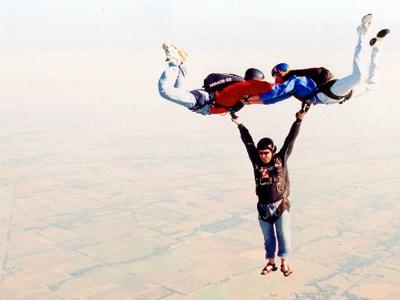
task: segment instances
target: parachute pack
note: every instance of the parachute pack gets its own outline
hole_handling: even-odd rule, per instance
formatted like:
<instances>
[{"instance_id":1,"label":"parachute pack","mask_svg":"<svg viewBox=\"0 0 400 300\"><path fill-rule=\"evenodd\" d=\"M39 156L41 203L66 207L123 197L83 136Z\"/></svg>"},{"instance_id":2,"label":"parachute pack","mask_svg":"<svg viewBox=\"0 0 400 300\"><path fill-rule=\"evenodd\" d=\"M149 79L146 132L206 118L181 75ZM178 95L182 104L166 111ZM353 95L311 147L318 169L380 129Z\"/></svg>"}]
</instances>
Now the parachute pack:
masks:
<instances>
[{"instance_id":1,"label":"parachute pack","mask_svg":"<svg viewBox=\"0 0 400 300\"><path fill-rule=\"evenodd\" d=\"M244 78L238 75L225 73L210 73L204 80L203 88L209 93L211 94L221 90L226 87L234 83L240 82L244 81Z\"/></svg>"}]
</instances>

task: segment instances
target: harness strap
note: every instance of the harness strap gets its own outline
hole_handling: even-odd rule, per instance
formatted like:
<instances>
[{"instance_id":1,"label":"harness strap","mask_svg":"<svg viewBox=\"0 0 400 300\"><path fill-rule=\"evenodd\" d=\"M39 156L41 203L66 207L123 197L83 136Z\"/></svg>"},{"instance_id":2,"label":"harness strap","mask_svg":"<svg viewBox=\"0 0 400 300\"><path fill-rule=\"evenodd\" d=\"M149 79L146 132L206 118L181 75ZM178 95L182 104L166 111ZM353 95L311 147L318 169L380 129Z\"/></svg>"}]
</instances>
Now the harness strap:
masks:
<instances>
[{"instance_id":1,"label":"harness strap","mask_svg":"<svg viewBox=\"0 0 400 300\"><path fill-rule=\"evenodd\" d=\"M343 103L351 98L353 93L353 90L352 90L347 94L345 95L343 100L339 102L339 104L343 104Z\"/></svg>"},{"instance_id":2,"label":"harness strap","mask_svg":"<svg viewBox=\"0 0 400 300\"><path fill-rule=\"evenodd\" d=\"M259 180L260 182L259 186L260 185L272 184L274 182L279 182L279 177L268 177L266 178L260 178ZM260 184L263 183L265 184Z\"/></svg>"},{"instance_id":3,"label":"harness strap","mask_svg":"<svg viewBox=\"0 0 400 300\"><path fill-rule=\"evenodd\" d=\"M262 220L273 224L279 218L283 212L284 208L283 209L283 205L289 205L290 208L290 203L288 199L289 198L282 198L282 199L275 202L274 203L280 202L279 206L278 207L272 214L273 215L265 215L261 216L260 214L260 217Z\"/></svg>"},{"instance_id":4,"label":"harness strap","mask_svg":"<svg viewBox=\"0 0 400 300\"><path fill-rule=\"evenodd\" d=\"M345 95L343 96L339 96L333 93L330 88L336 83L337 79L334 79L329 81L322 86L321 91L322 92L329 97L336 100L339 100L339 104L341 104L350 99L352 95L353 91L352 90Z\"/></svg>"},{"instance_id":5,"label":"harness strap","mask_svg":"<svg viewBox=\"0 0 400 300\"><path fill-rule=\"evenodd\" d=\"M245 104L241 101L239 101L234 105L230 107L228 107L222 104L217 102L215 97L215 93L213 93L210 97L211 101L210 102L211 106L222 108L226 109L229 113L233 119L239 118L238 117L235 113L244 107Z\"/></svg>"},{"instance_id":6,"label":"harness strap","mask_svg":"<svg viewBox=\"0 0 400 300\"><path fill-rule=\"evenodd\" d=\"M190 93L195 97L196 101L196 105L188 109L194 112L213 102L214 94L214 93L211 94L209 93L204 90L191 90ZM209 95L209 99L210 99L209 101L204 93L206 93Z\"/></svg>"},{"instance_id":7,"label":"harness strap","mask_svg":"<svg viewBox=\"0 0 400 300\"><path fill-rule=\"evenodd\" d=\"M337 79L332 79L322 85L314 92L304 97L298 96L296 97L304 103L308 103L307 99L308 100L312 98L321 92L330 98L337 100L339 100L339 104L341 104L351 98L353 91L351 90L350 92L343 96L339 96L333 93L330 88L336 83Z\"/></svg>"},{"instance_id":8,"label":"harness strap","mask_svg":"<svg viewBox=\"0 0 400 300\"><path fill-rule=\"evenodd\" d=\"M193 94L196 99L196 104L194 107L190 108L189 109L194 112L195 112L200 109L206 105L223 108L227 110L230 114L233 119L239 118L238 117L235 113L244 107L245 104L241 101L239 101L234 105L230 107L228 107L216 101L216 97L215 92L210 93L204 90L193 90L189 93ZM202 93L207 93L209 96L207 101L207 97Z\"/></svg>"}]
</instances>

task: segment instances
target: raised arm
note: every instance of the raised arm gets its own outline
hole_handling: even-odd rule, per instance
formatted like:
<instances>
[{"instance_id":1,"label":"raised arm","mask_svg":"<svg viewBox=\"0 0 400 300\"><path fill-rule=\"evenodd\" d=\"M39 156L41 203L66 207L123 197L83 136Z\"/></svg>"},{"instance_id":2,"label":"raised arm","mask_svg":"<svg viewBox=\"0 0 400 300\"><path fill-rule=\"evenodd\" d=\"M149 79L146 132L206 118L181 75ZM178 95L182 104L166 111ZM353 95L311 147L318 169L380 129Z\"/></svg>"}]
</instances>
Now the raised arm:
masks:
<instances>
[{"instance_id":1,"label":"raised arm","mask_svg":"<svg viewBox=\"0 0 400 300\"><path fill-rule=\"evenodd\" d=\"M301 110L300 111L296 113L296 119L292 125L290 129L289 133L285 140L283 145L280 151L279 151L281 155L284 159L285 160L291 155L293 148L294 143L298 135L300 128L302 120L307 112Z\"/></svg>"},{"instance_id":2,"label":"raised arm","mask_svg":"<svg viewBox=\"0 0 400 300\"><path fill-rule=\"evenodd\" d=\"M233 122L237 125L240 132L241 139L246 148L249 157L252 162L253 164L258 156L258 153L255 146L253 139L250 134L247 128L242 124L242 123L238 116L237 118L232 118L232 122Z\"/></svg>"}]
</instances>

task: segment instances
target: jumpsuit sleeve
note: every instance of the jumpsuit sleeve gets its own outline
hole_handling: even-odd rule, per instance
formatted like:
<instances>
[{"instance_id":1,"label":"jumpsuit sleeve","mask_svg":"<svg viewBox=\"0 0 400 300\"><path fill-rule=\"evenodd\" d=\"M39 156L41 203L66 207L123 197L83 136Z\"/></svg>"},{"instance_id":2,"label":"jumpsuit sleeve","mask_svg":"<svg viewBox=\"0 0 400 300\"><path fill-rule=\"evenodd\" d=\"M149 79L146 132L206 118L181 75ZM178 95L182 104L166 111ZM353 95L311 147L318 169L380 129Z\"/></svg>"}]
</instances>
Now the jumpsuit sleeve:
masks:
<instances>
[{"instance_id":1,"label":"jumpsuit sleeve","mask_svg":"<svg viewBox=\"0 0 400 300\"><path fill-rule=\"evenodd\" d=\"M294 143L298 135L301 125L302 120L297 118L291 127L288 135L285 140L283 145L280 151L279 152L282 158L286 161L287 158L291 155L293 148Z\"/></svg>"},{"instance_id":2,"label":"jumpsuit sleeve","mask_svg":"<svg viewBox=\"0 0 400 300\"><path fill-rule=\"evenodd\" d=\"M277 84L272 87L271 90L265 93L260 94L259 96L263 103L267 105L276 103L286 99L292 96L294 93L296 86L296 77L293 77L280 84Z\"/></svg>"},{"instance_id":3,"label":"jumpsuit sleeve","mask_svg":"<svg viewBox=\"0 0 400 300\"><path fill-rule=\"evenodd\" d=\"M310 68L306 69L300 69L292 70L286 75L294 76L292 75L300 77L301 76L312 76L312 74L318 74L319 72L318 73L319 68Z\"/></svg>"},{"instance_id":4,"label":"jumpsuit sleeve","mask_svg":"<svg viewBox=\"0 0 400 300\"><path fill-rule=\"evenodd\" d=\"M309 77L315 81L317 83L321 83L321 84L333 79L334 75L327 69L323 67L317 67L315 68L301 69L293 70L289 71L290 75L294 75L298 77L304 76Z\"/></svg>"},{"instance_id":5,"label":"jumpsuit sleeve","mask_svg":"<svg viewBox=\"0 0 400 300\"><path fill-rule=\"evenodd\" d=\"M245 146L248 153L248 155L253 164L255 163L257 156L258 158L258 153L254 143L253 139L250 134L247 128L242 124L241 123L238 127L240 132L240 134L242 141Z\"/></svg>"}]
</instances>

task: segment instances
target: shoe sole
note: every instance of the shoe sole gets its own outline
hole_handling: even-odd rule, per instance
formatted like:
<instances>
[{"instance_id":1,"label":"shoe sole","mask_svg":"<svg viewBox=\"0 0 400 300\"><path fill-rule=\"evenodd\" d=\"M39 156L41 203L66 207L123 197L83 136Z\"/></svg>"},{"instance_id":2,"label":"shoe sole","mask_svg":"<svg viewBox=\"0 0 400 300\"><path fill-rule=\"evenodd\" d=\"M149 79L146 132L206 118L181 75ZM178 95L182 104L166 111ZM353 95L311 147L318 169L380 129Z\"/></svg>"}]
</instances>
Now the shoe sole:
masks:
<instances>
[{"instance_id":1,"label":"shoe sole","mask_svg":"<svg viewBox=\"0 0 400 300\"><path fill-rule=\"evenodd\" d=\"M379 38L383 38L384 37L391 32L390 31L389 29L383 29L381 30L377 33L377 37Z\"/></svg>"}]
</instances>

